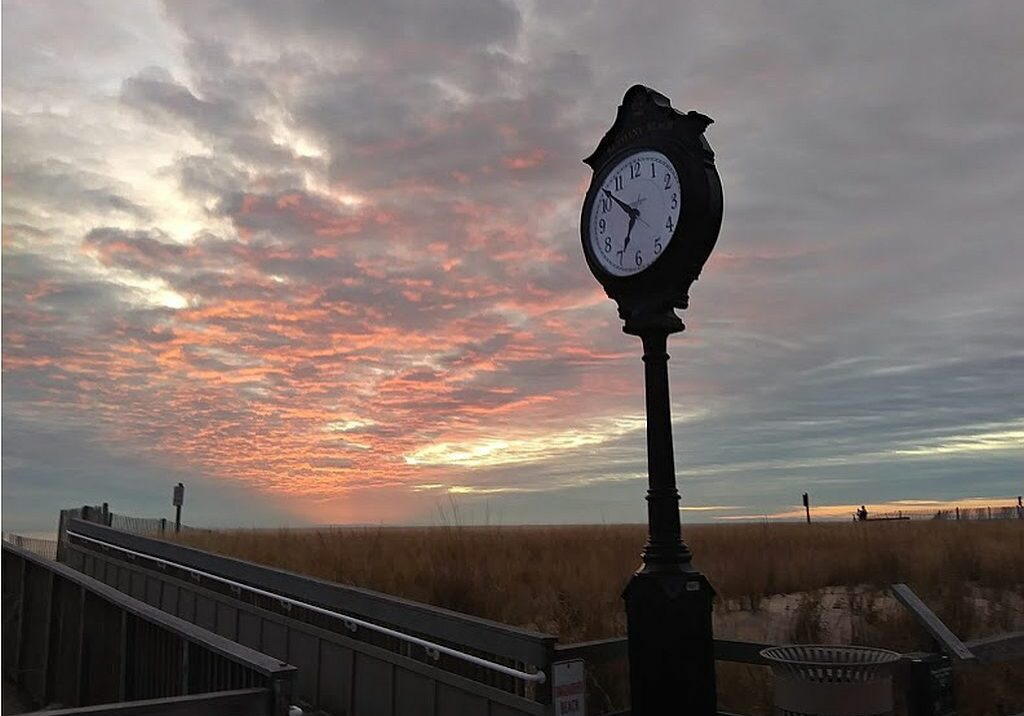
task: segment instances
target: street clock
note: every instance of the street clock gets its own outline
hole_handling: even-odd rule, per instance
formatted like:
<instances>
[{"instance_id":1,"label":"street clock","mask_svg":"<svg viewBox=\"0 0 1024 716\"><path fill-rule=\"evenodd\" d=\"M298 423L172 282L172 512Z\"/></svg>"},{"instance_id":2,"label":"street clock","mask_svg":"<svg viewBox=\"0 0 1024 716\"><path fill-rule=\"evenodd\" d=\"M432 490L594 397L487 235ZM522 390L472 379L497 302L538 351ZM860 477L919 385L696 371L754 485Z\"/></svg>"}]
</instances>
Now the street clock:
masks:
<instances>
[{"instance_id":1,"label":"street clock","mask_svg":"<svg viewBox=\"0 0 1024 716\"><path fill-rule=\"evenodd\" d=\"M588 265L609 296L616 301L627 332L634 332L650 321L672 321L674 308L687 308L689 286L698 277L717 240L722 218L722 187L714 162L714 154L703 133L712 120L694 110L684 114L672 108L668 98L651 89L637 84L626 91L614 123L585 162L595 171L584 201L581 222L582 245Z\"/></svg>"},{"instance_id":2,"label":"street clock","mask_svg":"<svg viewBox=\"0 0 1024 716\"><path fill-rule=\"evenodd\" d=\"M582 208L581 231L583 250L590 269L616 304L626 332L642 339L645 388L648 477L647 505L649 534L641 565L624 589L628 642L631 712L635 716L654 716L672 711L700 716L715 716L717 708L712 610L714 589L693 564L692 554L682 539L680 521L680 496L676 486L668 373L667 337L685 328L674 310L687 308L689 287L699 275L717 240L722 218L722 189L711 148L703 135L711 119L696 112L681 113L673 109L667 97L638 84L627 90L614 122L586 163L595 171Z\"/></svg>"}]
</instances>

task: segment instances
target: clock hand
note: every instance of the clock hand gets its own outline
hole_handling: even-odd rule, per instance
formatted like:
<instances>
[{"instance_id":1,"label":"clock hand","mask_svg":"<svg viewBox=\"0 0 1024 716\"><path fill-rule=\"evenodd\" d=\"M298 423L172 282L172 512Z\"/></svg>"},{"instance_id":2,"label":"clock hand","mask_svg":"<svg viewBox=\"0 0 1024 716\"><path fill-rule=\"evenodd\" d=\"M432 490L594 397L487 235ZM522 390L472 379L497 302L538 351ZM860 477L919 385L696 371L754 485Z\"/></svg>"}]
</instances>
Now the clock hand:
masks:
<instances>
[{"instance_id":1,"label":"clock hand","mask_svg":"<svg viewBox=\"0 0 1024 716\"><path fill-rule=\"evenodd\" d=\"M621 200L610 192L609 190L602 188L602 191L610 198L614 201L631 217L632 217L639 212L637 210Z\"/></svg>"},{"instance_id":2,"label":"clock hand","mask_svg":"<svg viewBox=\"0 0 1024 716\"><path fill-rule=\"evenodd\" d=\"M627 232L626 236L624 240L622 252L624 253L629 244L631 231L635 224L635 222L638 217L639 216L635 214L631 214L629 220Z\"/></svg>"},{"instance_id":3,"label":"clock hand","mask_svg":"<svg viewBox=\"0 0 1024 716\"><path fill-rule=\"evenodd\" d=\"M623 256L630 242L630 235L635 222L636 216L631 214L630 216L626 235L623 242L622 249L616 252L618 256L620 267L622 264Z\"/></svg>"}]
</instances>

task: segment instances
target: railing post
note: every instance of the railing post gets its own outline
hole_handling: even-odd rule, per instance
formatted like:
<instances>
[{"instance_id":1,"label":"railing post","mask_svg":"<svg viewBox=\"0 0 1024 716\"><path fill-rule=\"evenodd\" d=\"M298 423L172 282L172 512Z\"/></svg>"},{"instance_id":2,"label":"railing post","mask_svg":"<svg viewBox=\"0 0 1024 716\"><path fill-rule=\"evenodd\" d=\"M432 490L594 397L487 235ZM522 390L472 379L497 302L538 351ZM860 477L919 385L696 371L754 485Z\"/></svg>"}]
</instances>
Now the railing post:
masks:
<instances>
[{"instance_id":1,"label":"railing post","mask_svg":"<svg viewBox=\"0 0 1024 716\"><path fill-rule=\"evenodd\" d=\"M78 611L79 617L76 656L75 701L74 706L80 706L82 702L84 667L85 621L86 590L83 586L79 586L78 603Z\"/></svg>"},{"instance_id":2,"label":"railing post","mask_svg":"<svg viewBox=\"0 0 1024 716\"><path fill-rule=\"evenodd\" d=\"M55 560L59 562L63 562L64 552L64 542L66 538L65 533L65 528L67 516L69 511L63 509L59 511L58 525L57 540L56 555Z\"/></svg>"},{"instance_id":3,"label":"railing post","mask_svg":"<svg viewBox=\"0 0 1024 716\"><path fill-rule=\"evenodd\" d=\"M19 591L18 600L14 608L14 613L16 614L17 622L15 626L16 632L15 646L13 658L13 670L15 678L20 680L21 657L25 628L25 596L28 565L28 561L19 555L21 562Z\"/></svg>"},{"instance_id":4,"label":"railing post","mask_svg":"<svg viewBox=\"0 0 1024 716\"><path fill-rule=\"evenodd\" d=\"M42 646L43 656L42 662L41 695L42 706L44 707L49 703L50 691L48 683L50 679L50 645L52 641L54 605L54 599L56 587L56 579L53 571L47 569L47 602L45 606L44 628L45 641Z\"/></svg>"},{"instance_id":5,"label":"railing post","mask_svg":"<svg viewBox=\"0 0 1024 716\"><path fill-rule=\"evenodd\" d=\"M944 655L935 653L917 653L905 655L909 661L909 686L907 694L907 716L955 716L956 712L953 688L953 673L949 658Z\"/></svg>"},{"instance_id":6,"label":"railing post","mask_svg":"<svg viewBox=\"0 0 1024 716\"><path fill-rule=\"evenodd\" d=\"M128 654L129 648L128 625L128 612L122 610L120 616L120 625L119 648L120 654L118 655L120 672L119 679L119 700L124 701L128 699L128 667L131 662Z\"/></svg>"},{"instance_id":7,"label":"railing post","mask_svg":"<svg viewBox=\"0 0 1024 716\"><path fill-rule=\"evenodd\" d=\"M539 667L542 668L547 678L542 684L535 684L534 689L534 694L535 700L539 703L547 705L552 708L553 700L553 665L557 657L555 647L556 643L555 639L546 640L543 662Z\"/></svg>"},{"instance_id":8,"label":"railing post","mask_svg":"<svg viewBox=\"0 0 1024 716\"><path fill-rule=\"evenodd\" d=\"M181 661L181 695L187 695L190 693L189 654L189 642L183 638L180 641L182 650Z\"/></svg>"},{"instance_id":9,"label":"railing post","mask_svg":"<svg viewBox=\"0 0 1024 716\"><path fill-rule=\"evenodd\" d=\"M279 676L275 676L272 680L271 685L271 690L272 708L271 713L275 716L288 716L291 702L292 682L292 678Z\"/></svg>"}]
</instances>

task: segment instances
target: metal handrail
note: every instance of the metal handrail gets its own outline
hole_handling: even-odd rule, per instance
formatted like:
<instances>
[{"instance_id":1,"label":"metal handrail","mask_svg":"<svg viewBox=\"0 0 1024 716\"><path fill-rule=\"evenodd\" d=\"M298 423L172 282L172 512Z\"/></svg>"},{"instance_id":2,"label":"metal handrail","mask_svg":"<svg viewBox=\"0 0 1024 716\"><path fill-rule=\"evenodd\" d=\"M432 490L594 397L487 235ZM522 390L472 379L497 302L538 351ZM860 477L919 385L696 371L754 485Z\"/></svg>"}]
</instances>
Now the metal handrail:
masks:
<instances>
[{"instance_id":1,"label":"metal handrail","mask_svg":"<svg viewBox=\"0 0 1024 716\"><path fill-rule=\"evenodd\" d=\"M188 571L191 574L204 576L236 588L242 589L338 619L351 631L360 627L421 646L427 651L428 656L436 660L442 653L467 662L523 680L543 684L546 680L546 674L542 669L532 673L519 670L442 645L347 615L236 581L165 559L133 550L73 531L68 529L67 535L98 544L146 559Z\"/></svg>"}]
</instances>

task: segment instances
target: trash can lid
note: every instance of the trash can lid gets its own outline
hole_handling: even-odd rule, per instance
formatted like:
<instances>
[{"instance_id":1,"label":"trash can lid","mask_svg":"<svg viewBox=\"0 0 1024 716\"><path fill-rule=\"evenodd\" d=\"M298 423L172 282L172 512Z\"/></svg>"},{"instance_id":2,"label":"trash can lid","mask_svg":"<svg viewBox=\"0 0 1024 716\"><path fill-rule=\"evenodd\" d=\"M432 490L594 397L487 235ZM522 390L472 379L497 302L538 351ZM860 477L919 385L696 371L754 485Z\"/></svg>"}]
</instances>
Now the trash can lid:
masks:
<instances>
[{"instance_id":1,"label":"trash can lid","mask_svg":"<svg viewBox=\"0 0 1024 716\"><path fill-rule=\"evenodd\" d=\"M901 659L901 655L893 651L872 647L837 645L781 645L764 649L759 654L770 663L776 674L787 674L807 681L822 682L862 682L871 681L889 674L894 664Z\"/></svg>"}]
</instances>

